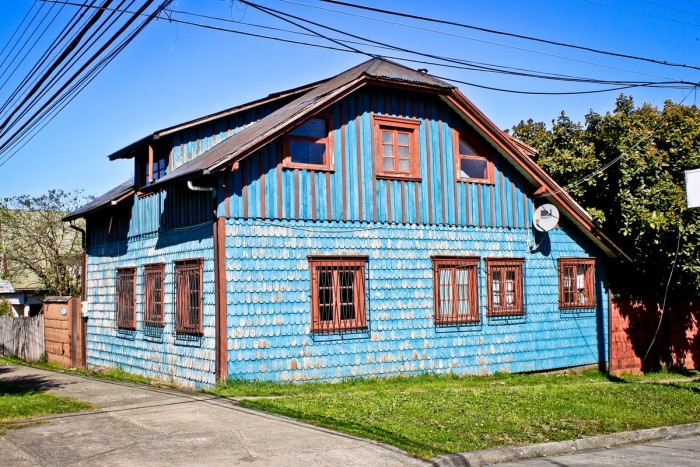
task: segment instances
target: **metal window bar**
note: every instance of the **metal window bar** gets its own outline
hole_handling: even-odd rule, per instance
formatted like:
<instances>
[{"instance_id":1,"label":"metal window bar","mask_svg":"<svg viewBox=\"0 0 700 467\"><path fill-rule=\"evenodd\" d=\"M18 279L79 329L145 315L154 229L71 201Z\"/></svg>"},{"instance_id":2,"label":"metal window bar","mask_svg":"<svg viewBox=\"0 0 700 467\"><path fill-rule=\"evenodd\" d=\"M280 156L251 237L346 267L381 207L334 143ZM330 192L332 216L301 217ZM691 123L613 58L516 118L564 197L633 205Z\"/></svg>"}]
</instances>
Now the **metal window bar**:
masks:
<instances>
[{"instance_id":1,"label":"metal window bar","mask_svg":"<svg viewBox=\"0 0 700 467\"><path fill-rule=\"evenodd\" d=\"M144 276L145 285L144 290L145 295L144 300L145 305L144 310L144 323L151 326L164 326L163 304L164 300L164 264L146 265Z\"/></svg>"},{"instance_id":2,"label":"metal window bar","mask_svg":"<svg viewBox=\"0 0 700 467\"><path fill-rule=\"evenodd\" d=\"M594 277L595 269L595 259L573 258L563 258L559 260L559 307L563 309L586 308L590 308L595 307L595 281Z\"/></svg>"},{"instance_id":3,"label":"metal window bar","mask_svg":"<svg viewBox=\"0 0 700 467\"><path fill-rule=\"evenodd\" d=\"M488 311L488 316L492 317L501 316L519 316L525 314L523 299L523 260L501 260L499 261L487 261L488 300L489 298Z\"/></svg>"},{"instance_id":4,"label":"metal window bar","mask_svg":"<svg viewBox=\"0 0 700 467\"><path fill-rule=\"evenodd\" d=\"M365 329L367 325L366 316L365 269L366 259L349 258L345 259L329 259L309 258L310 264L312 284L312 332L319 333Z\"/></svg>"},{"instance_id":5,"label":"metal window bar","mask_svg":"<svg viewBox=\"0 0 700 467\"><path fill-rule=\"evenodd\" d=\"M136 284L135 282L136 268L122 268L117 270L117 327L125 329L135 329L136 320L135 319L135 290Z\"/></svg>"},{"instance_id":6,"label":"metal window bar","mask_svg":"<svg viewBox=\"0 0 700 467\"><path fill-rule=\"evenodd\" d=\"M202 260L186 260L188 261L176 262L175 266L176 284L176 332L186 334L202 334Z\"/></svg>"},{"instance_id":7,"label":"metal window bar","mask_svg":"<svg viewBox=\"0 0 700 467\"><path fill-rule=\"evenodd\" d=\"M478 304L478 259L470 258L433 258L434 291L435 295L435 324L443 324L478 323L480 318Z\"/></svg>"}]
</instances>

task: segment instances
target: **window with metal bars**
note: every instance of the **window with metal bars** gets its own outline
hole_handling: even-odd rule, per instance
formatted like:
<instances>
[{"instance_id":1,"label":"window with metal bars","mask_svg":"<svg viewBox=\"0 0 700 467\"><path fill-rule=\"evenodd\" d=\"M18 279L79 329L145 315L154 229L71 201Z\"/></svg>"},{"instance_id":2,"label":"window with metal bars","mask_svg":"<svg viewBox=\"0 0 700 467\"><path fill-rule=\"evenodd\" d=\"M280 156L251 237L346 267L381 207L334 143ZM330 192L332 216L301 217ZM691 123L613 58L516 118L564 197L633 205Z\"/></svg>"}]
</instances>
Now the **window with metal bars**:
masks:
<instances>
[{"instance_id":1,"label":"window with metal bars","mask_svg":"<svg viewBox=\"0 0 700 467\"><path fill-rule=\"evenodd\" d=\"M183 334L202 334L202 277L203 259L189 259L191 260L175 261L176 296L176 332Z\"/></svg>"},{"instance_id":2,"label":"window with metal bars","mask_svg":"<svg viewBox=\"0 0 700 467\"><path fill-rule=\"evenodd\" d=\"M486 259L488 307L487 316L491 317L512 316L519 316L525 314L523 298L523 259L502 259Z\"/></svg>"},{"instance_id":3,"label":"window with metal bars","mask_svg":"<svg viewBox=\"0 0 700 467\"><path fill-rule=\"evenodd\" d=\"M132 330L136 328L135 302L136 292L135 294L136 282L136 268L130 267L117 269L117 325L119 328Z\"/></svg>"},{"instance_id":4,"label":"window with metal bars","mask_svg":"<svg viewBox=\"0 0 700 467\"><path fill-rule=\"evenodd\" d=\"M377 175L382 178L390 178L416 180L420 179L419 144L418 139L420 124L419 120L374 115L373 119L375 128L376 158Z\"/></svg>"},{"instance_id":5,"label":"window with metal bars","mask_svg":"<svg viewBox=\"0 0 700 467\"><path fill-rule=\"evenodd\" d=\"M433 267L435 320L435 324L453 324L478 323L480 319L478 308L478 270L479 258L437 257L433 257Z\"/></svg>"},{"instance_id":6,"label":"window with metal bars","mask_svg":"<svg viewBox=\"0 0 700 467\"><path fill-rule=\"evenodd\" d=\"M145 324L152 326L164 326L163 306L164 288L164 276L165 264L152 264L145 266L144 279L145 284L144 291L144 320Z\"/></svg>"},{"instance_id":7,"label":"window with metal bars","mask_svg":"<svg viewBox=\"0 0 700 467\"><path fill-rule=\"evenodd\" d=\"M594 274L595 270L595 259L589 258L562 258L558 260L559 278L559 309L592 308L596 306Z\"/></svg>"},{"instance_id":8,"label":"window with metal bars","mask_svg":"<svg viewBox=\"0 0 700 467\"><path fill-rule=\"evenodd\" d=\"M308 257L311 272L312 332L316 333L344 331L365 329L367 325L365 301L365 266L367 262L367 257L314 257Z\"/></svg>"}]
</instances>

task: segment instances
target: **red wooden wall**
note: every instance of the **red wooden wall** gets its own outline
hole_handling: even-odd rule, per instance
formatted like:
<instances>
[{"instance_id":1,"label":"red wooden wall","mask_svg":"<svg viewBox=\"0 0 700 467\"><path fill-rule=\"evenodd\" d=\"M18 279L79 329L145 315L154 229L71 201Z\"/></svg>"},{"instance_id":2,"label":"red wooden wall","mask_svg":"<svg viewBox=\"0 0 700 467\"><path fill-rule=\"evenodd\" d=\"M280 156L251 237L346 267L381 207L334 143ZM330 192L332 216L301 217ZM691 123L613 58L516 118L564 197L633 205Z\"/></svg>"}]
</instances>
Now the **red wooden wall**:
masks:
<instances>
[{"instance_id":1,"label":"red wooden wall","mask_svg":"<svg viewBox=\"0 0 700 467\"><path fill-rule=\"evenodd\" d=\"M614 373L651 371L659 369L662 364L691 369L700 369L700 301L686 301L669 304L667 308L660 326L661 306L657 302L625 299L614 299L611 305L611 327L610 372ZM653 346L649 349L658 327L658 332Z\"/></svg>"}]
</instances>

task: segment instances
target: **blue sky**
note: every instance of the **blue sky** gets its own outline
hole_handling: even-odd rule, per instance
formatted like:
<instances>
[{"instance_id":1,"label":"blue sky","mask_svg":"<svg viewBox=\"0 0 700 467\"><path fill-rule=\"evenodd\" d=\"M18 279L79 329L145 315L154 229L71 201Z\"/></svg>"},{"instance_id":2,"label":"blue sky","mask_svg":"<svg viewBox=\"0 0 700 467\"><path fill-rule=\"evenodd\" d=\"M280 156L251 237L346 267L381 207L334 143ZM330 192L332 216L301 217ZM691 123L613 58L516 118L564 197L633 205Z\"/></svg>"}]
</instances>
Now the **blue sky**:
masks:
<instances>
[{"instance_id":1,"label":"blue sky","mask_svg":"<svg viewBox=\"0 0 700 467\"><path fill-rule=\"evenodd\" d=\"M68 190L83 189L85 194L99 195L130 177L134 169L130 161L109 162L106 155L156 130L250 101L268 94L332 76L367 59L363 55L299 46L216 31L161 20L152 24L113 61L69 106L0 170L0 197L43 193L52 188ZM700 66L700 0L667 0L453 1L386 0L381 2L350 0L357 3L601 49ZM260 4L301 16L364 37L431 54L514 67L600 79L700 81L700 71L620 59L458 28L384 16L310 0L259 0ZM590 108L601 113L611 109L619 92L570 96L523 95L492 91L459 84L460 89L500 127L509 128L523 119L550 121L563 110L575 120L582 120ZM240 23L216 23L224 27L309 41L314 40L242 23L289 29L294 27L231 0L175 0L170 9L213 15ZM538 92L593 90L602 86L555 82L403 62L415 68L428 68L431 74L496 87ZM0 47L6 43L33 2L22 0L0 1ZM640 104L647 101L660 106L667 99L696 103L695 92L690 89L638 89L625 90ZM434 29L453 34L446 35L322 9L336 10ZM173 18L195 21L203 20L174 13ZM9 89L1 89L0 100L6 101ZM364 47L368 52L397 54ZM325 32L336 38L338 33Z\"/></svg>"}]
</instances>

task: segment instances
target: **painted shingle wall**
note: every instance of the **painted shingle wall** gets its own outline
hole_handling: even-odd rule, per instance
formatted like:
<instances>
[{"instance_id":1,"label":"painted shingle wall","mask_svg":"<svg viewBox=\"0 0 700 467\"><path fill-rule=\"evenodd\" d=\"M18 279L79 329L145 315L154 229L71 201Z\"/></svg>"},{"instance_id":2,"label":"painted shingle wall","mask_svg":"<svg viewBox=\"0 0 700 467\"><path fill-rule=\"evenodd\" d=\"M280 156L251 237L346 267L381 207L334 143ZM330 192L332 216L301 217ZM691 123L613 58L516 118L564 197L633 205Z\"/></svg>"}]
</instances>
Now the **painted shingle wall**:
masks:
<instances>
[{"instance_id":1,"label":"painted shingle wall","mask_svg":"<svg viewBox=\"0 0 700 467\"><path fill-rule=\"evenodd\" d=\"M89 366L118 366L127 371L165 380L171 379L183 386L197 387L214 384L214 283L212 229L211 222L197 226L162 232L158 235L136 236L124 241L92 247L88 252L88 266L87 289L90 310L87 333L87 362ZM183 336L175 334L175 302L174 261L190 258L203 258L203 336ZM149 328L144 325L144 264L165 263L165 291L164 302L165 326ZM137 293L136 297L137 327L135 331L118 329L116 323L116 268L137 266Z\"/></svg>"},{"instance_id":2,"label":"painted shingle wall","mask_svg":"<svg viewBox=\"0 0 700 467\"><path fill-rule=\"evenodd\" d=\"M587 251L566 233L567 225L550 233L549 242L542 242L539 248L547 254L526 252L534 240L527 229L475 228L346 222L329 222L229 220L227 224L227 267L229 374L231 378L281 381L334 380L356 376L411 374L423 372L490 373L498 371L521 372L593 364L606 361L607 293L603 285L603 266L599 261L597 283L598 310L560 311L557 304L557 259L562 256L589 256L592 251ZM526 315L521 318L489 318L485 316L485 270L482 260L479 275L480 325L436 327L433 321L433 292L431 255L497 256L525 258L524 274ZM307 254L369 254L366 285L369 329L365 332L315 335L310 332L310 277Z\"/></svg>"}]
</instances>

